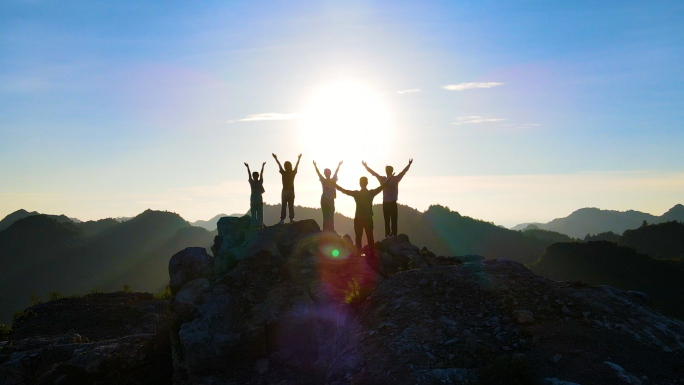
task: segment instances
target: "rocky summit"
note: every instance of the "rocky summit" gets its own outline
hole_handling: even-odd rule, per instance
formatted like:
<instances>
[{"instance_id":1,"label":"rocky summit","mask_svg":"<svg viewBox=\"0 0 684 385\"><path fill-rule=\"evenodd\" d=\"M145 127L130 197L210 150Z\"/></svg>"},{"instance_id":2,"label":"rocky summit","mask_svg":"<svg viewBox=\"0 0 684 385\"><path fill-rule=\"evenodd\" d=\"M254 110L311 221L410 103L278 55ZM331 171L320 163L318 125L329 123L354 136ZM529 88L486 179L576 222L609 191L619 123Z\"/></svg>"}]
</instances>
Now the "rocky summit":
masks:
<instances>
[{"instance_id":1,"label":"rocky summit","mask_svg":"<svg viewBox=\"0 0 684 385\"><path fill-rule=\"evenodd\" d=\"M169 263L171 298L168 303L144 294L116 293L53 301L24 310L0 351L0 383L207 384L684 384L684 322L664 316L651 307L649 295L576 282L555 282L536 275L521 264L506 259L486 260L480 256L440 256L411 244L406 234L376 243L376 259L357 252L348 237L320 231L315 221L307 220L250 231L248 218L222 217L210 256L204 248L187 248L172 256Z\"/></svg>"},{"instance_id":2,"label":"rocky summit","mask_svg":"<svg viewBox=\"0 0 684 385\"><path fill-rule=\"evenodd\" d=\"M321 232L313 220L273 226L256 232L249 231L247 218L221 218L212 256L189 248L171 257L170 277L186 276L186 280L172 282L177 289L169 305L175 384L319 384L421 384L425 383L558 384L659 384L684 383L684 322L663 316L650 307L647 294L586 285L580 282L556 282L541 278L519 263L502 259L489 261L477 256L439 256L411 244L406 234L376 243L377 258L373 260L356 252L349 238Z\"/></svg>"}]
</instances>

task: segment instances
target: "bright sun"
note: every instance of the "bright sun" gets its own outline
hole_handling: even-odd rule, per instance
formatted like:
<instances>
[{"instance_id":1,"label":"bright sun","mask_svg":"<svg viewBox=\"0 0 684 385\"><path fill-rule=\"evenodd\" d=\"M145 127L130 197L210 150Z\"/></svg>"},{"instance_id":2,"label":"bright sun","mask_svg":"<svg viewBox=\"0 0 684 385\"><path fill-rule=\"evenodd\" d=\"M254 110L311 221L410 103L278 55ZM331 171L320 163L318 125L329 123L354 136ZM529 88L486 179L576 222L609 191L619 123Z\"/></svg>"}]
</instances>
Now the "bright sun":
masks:
<instances>
[{"instance_id":1,"label":"bright sun","mask_svg":"<svg viewBox=\"0 0 684 385\"><path fill-rule=\"evenodd\" d=\"M387 109L381 98L369 88L355 82L340 82L322 88L313 94L301 119L301 142L307 155L315 160L323 167L333 167L338 161L355 162L364 159L370 161L381 159L387 150L391 137L390 121Z\"/></svg>"}]
</instances>

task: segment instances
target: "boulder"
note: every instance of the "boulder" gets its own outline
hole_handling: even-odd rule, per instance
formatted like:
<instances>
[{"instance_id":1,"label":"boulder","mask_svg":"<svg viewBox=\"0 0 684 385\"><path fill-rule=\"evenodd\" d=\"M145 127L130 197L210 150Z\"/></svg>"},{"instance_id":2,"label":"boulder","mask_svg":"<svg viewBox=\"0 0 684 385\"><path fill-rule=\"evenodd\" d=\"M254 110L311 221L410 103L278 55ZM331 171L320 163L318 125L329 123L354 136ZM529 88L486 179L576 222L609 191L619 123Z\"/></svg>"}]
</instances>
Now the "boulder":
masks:
<instances>
[{"instance_id":1,"label":"boulder","mask_svg":"<svg viewBox=\"0 0 684 385\"><path fill-rule=\"evenodd\" d=\"M424 259L423 255L418 247L410 243L408 236L404 234L397 235L399 236L384 239L376 244L376 252L379 258L378 271L383 277L388 277L399 272L422 267L427 265Z\"/></svg>"},{"instance_id":2,"label":"boulder","mask_svg":"<svg viewBox=\"0 0 684 385\"><path fill-rule=\"evenodd\" d=\"M185 283L200 278L208 278L212 276L213 270L214 258L208 255L205 248L197 247L189 247L173 255L169 262L169 286L172 294L176 294Z\"/></svg>"}]
</instances>

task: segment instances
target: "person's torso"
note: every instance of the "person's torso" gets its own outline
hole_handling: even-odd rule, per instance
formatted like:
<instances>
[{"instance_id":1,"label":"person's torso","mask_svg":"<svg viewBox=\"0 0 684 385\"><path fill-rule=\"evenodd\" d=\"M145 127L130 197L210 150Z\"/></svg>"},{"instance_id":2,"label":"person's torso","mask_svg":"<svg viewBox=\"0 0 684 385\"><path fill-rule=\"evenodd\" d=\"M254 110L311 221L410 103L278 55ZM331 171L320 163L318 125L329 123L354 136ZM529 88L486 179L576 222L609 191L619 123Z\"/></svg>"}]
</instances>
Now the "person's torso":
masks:
<instances>
[{"instance_id":1,"label":"person's torso","mask_svg":"<svg viewBox=\"0 0 684 385\"><path fill-rule=\"evenodd\" d=\"M250 185L251 189L250 204L256 204L263 203L262 195L265 191L263 187L263 180L249 180Z\"/></svg>"},{"instance_id":2,"label":"person's torso","mask_svg":"<svg viewBox=\"0 0 684 385\"><path fill-rule=\"evenodd\" d=\"M294 190L294 181L296 173L294 170L286 171L288 170L283 170L281 171L282 177L283 190Z\"/></svg>"},{"instance_id":3,"label":"person's torso","mask_svg":"<svg viewBox=\"0 0 684 385\"><path fill-rule=\"evenodd\" d=\"M321 180L323 192L322 193L322 198L329 199L335 199L336 197L336 191L335 184L337 180L337 178L333 178L329 179L324 178Z\"/></svg>"},{"instance_id":4,"label":"person's torso","mask_svg":"<svg viewBox=\"0 0 684 385\"><path fill-rule=\"evenodd\" d=\"M356 218L365 219L371 219L373 215L372 207L374 196L370 190L359 190L354 197L356 202Z\"/></svg>"},{"instance_id":5,"label":"person's torso","mask_svg":"<svg viewBox=\"0 0 684 385\"><path fill-rule=\"evenodd\" d=\"M383 202L390 202L398 200L398 185L400 180L401 179L395 176L390 181L386 186L383 191ZM384 183L388 178L383 176L378 179L381 179L381 183Z\"/></svg>"}]
</instances>

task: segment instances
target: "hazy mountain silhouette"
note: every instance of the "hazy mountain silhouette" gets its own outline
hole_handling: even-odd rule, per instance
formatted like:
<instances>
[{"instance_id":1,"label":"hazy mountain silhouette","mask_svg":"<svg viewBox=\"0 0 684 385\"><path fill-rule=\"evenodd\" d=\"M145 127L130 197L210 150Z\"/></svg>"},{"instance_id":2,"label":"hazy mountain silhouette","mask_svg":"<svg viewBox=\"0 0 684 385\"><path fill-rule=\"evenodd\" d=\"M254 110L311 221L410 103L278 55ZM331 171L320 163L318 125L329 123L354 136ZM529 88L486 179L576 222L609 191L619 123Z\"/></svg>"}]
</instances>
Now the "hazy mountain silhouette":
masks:
<instances>
[{"instance_id":1,"label":"hazy mountain silhouette","mask_svg":"<svg viewBox=\"0 0 684 385\"><path fill-rule=\"evenodd\" d=\"M130 284L135 290L155 292L162 290L168 278L168 259L177 251L190 246L211 247L214 234L202 228L193 227L175 213L148 210L130 220L122 223L109 219L78 224L62 223L43 215L32 215L17 221L8 228L0 232L0 261L3 267L0 271L0 322L7 322L13 312L27 306L29 296L33 293L45 298L50 291L57 291L64 295L88 292L97 287L105 291L121 290L124 284Z\"/></svg>"},{"instance_id":2,"label":"hazy mountain silhouette","mask_svg":"<svg viewBox=\"0 0 684 385\"><path fill-rule=\"evenodd\" d=\"M532 225L536 226L540 229L559 232L573 237L582 239L588 234L596 234L611 231L618 234L622 234L625 230L634 229L640 226L645 219L648 223L660 223L670 221L684 221L684 206L678 204L662 215L658 216L634 210L625 211L603 210L596 208L584 208L577 210L566 217L555 219L547 223L525 223L514 226L512 230L524 230L527 226Z\"/></svg>"},{"instance_id":3,"label":"hazy mountain silhouette","mask_svg":"<svg viewBox=\"0 0 684 385\"><path fill-rule=\"evenodd\" d=\"M25 218L29 216L42 215L52 218L61 223L75 223L73 220L64 215L53 215L43 214L36 212L29 212L23 209L20 209L8 215L0 221L0 231L4 230L18 220Z\"/></svg>"},{"instance_id":4,"label":"hazy mountain silhouette","mask_svg":"<svg viewBox=\"0 0 684 385\"><path fill-rule=\"evenodd\" d=\"M99 233L110 229L118 225L121 223L112 218L101 219L101 220L81 222L76 224L77 227L82 230L83 234L88 237L93 236Z\"/></svg>"},{"instance_id":5,"label":"hazy mountain silhouette","mask_svg":"<svg viewBox=\"0 0 684 385\"><path fill-rule=\"evenodd\" d=\"M673 259L680 258L684 259L684 224L674 221L657 224L644 226L631 230L625 231L619 241L620 245L634 248L640 253L646 254L654 258L662 258Z\"/></svg>"},{"instance_id":6,"label":"hazy mountain silhouette","mask_svg":"<svg viewBox=\"0 0 684 385\"><path fill-rule=\"evenodd\" d=\"M233 214L229 215L225 214L219 214L208 220L200 220L190 223L194 226L203 228L210 231L213 231L217 229L217 223L220 218L227 216L241 216L245 214Z\"/></svg>"},{"instance_id":7,"label":"hazy mountain silhouette","mask_svg":"<svg viewBox=\"0 0 684 385\"><path fill-rule=\"evenodd\" d=\"M559 243L551 245L540 259L530 266L533 271L550 279L559 280L581 281L594 285L608 285L627 290L633 290L645 292L652 298L654 305L665 313L684 318L684 302L680 299L684 298L684 262L679 261L657 260L638 252L631 248L621 246L605 241L583 243Z\"/></svg>"},{"instance_id":8,"label":"hazy mountain silhouette","mask_svg":"<svg viewBox=\"0 0 684 385\"><path fill-rule=\"evenodd\" d=\"M605 232L593 235L588 234L585 236L583 241L587 242L594 241L606 241L616 243L616 244L620 242L620 235L615 233L611 231L607 232Z\"/></svg>"}]
</instances>

